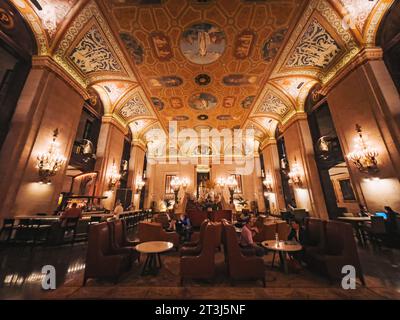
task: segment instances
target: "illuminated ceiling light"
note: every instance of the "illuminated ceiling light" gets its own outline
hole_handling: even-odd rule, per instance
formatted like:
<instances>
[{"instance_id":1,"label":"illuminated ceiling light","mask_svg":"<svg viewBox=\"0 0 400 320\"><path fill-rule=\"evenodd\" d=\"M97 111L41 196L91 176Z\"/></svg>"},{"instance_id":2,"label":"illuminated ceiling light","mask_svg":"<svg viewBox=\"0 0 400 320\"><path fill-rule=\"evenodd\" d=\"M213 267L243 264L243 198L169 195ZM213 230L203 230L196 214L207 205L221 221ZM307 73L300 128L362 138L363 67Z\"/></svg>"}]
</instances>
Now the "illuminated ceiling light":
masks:
<instances>
[{"instance_id":1,"label":"illuminated ceiling light","mask_svg":"<svg viewBox=\"0 0 400 320\"><path fill-rule=\"evenodd\" d=\"M368 174L379 172L377 158L379 155L377 149L369 145L367 139L363 138L362 130L361 126L357 124L356 129L358 135L355 139L355 147L353 151L347 154L347 158L356 166L359 171Z\"/></svg>"},{"instance_id":2,"label":"illuminated ceiling light","mask_svg":"<svg viewBox=\"0 0 400 320\"><path fill-rule=\"evenodd\" d=\"M58 144L56 141L59 133L59 129L55 129L53 133L53 138L51 143L47 152L37 155L37 167L39 170L40 183L51 184L50 177L55 176L58 170L62 167L65 162L65 158L59 153L58 148Z\"/></svg>"}]
</instances>

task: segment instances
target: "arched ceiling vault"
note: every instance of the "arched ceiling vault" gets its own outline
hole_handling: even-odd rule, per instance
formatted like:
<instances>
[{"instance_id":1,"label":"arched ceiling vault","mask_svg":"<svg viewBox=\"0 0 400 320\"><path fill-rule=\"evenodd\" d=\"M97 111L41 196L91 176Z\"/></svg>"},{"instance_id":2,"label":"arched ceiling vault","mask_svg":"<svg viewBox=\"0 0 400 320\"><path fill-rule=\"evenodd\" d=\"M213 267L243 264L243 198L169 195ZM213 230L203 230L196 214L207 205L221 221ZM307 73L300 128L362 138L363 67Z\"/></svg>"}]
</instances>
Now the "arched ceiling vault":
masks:
<instances>
[{"instance_id":1,"label":"arched ceiling vault","mask_svg":"<svg viewBox=\"0 0 400 320\"><path fill-rule=\"evenodd\" d=\"M294 114L304 112L304 102L311 88L317 83L327 85L364 47L375 47L375 37L380 21L394 0L310 0L262 1L221 0L200 4L193 0L168 0L147 4L147 0L38 0L44 10L38 10L28 0L11 0L31 27L37 40L39 55L51 57L83 90L93 87L99 94L103 102L106 115L111 115L121 124L130 128L134 136L143 139L151 128L167 129L169 120L176 120L181 128L255 128L258 139L273 137L277 124L285 124Z\"/></svg>"}]
</instances>

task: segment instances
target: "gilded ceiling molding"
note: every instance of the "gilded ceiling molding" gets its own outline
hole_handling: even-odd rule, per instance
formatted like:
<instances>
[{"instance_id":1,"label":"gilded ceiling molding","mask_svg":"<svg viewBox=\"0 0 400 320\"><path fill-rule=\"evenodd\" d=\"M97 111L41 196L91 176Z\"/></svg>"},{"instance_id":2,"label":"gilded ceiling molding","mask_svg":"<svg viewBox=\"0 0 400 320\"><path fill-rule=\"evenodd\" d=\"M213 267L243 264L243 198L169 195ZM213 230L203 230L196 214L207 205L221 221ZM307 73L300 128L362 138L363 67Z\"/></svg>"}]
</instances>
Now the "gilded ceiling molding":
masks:
<instances>
[{"instance_id":1,"label":"gilded ceiling molding","mask_svg":"<svg viewBox=\"0 0 400 320\"><path fill-rule=\"evenodd\" d=\"M257 101L255 107L249 117L263 116L267 116L277 120L281 122L293 109L294 112L294 107L291 98L290 98L278 89L271 84L268 84L264 89L262 94Z\"/></svg>"},{"instance_id":2,"label":"gilded ceiling molding","mask_svg":"<svg viewBox=\"0 0 400 320\"><path fill-rule=\"evenodd\" d=\"M363 36L365 43L365 47L374 47L376 44L376 35L378 31L380 23L382 20L386 12L387 12L394 2L394 0L381 0L373 10L369 17L365 27L365 32L364 30Z\"/></svg>"},{"instance_id":3,"label":"gilded ceiling molding","mask_svg":"<svg viewBox=\"0 0 400 320\"><path fill-rule=\"evenodd\" d=\"M152 108L148 102L143 91L139 86L132 91L128 94L125 95L124 99L120 100L118 104L113 111L113 114L124 123L129 123L136 119L155 119L156 117Z\"/></svg>"},{"instance_id":4,"label":"gilded ceiling molding","mask_svg":"<svg viewBox=\"0 0 400 320\"><path fill-rule=\"evenodd\" d=\"M369 61L378 60L383 60L383 50L379 47L370 48L366 48L362 49L358 55L349 63L329 82L324 85L320 91L322 95L326 95L340 82L350 73L357 68L365 63Z\"/></svg>"},{"instance_id":5,"label":"gilded ceiling molding","mask_svg":"<svg viewBox=\"0 0 400 320\"><path fill-rule=\"evenodd\" d=\"M324 83L328 81L346 64L359 52L359 48L351 32L343 27L342 23L342 19L335 9L329 3L324 0L312 0L302 16L296 28L293 32L272 73L273 78L297 74L298 75L309 76L320 80ZM308 67L309 63L302 67L294 67L287 63L290 59L295 49L298 48L302 40L306 40L312 44L310 35L318 36L315 38L323 37L323 32L321 28L325 29L330 35L325 39L329 44L334 40L342 51L336 58L328 59L328 63L320 63L320 68ZM321 47L316 51L320 51L322 56L326 54ZM320 62L324 60L323 56L318 58L313 58ZM309 45L311 51L312 46Z\"/></svg>"},{"instance_id":6,"label":"gilded ceiling molding","mask_svg":"<svg viewBox=\"0 0 400 320\"><path fill-rule=\"evenodd\" d=\"M283 133L291 126L296 122L300 120L307 120L308 117L306 113L304 112L297 112L297 113L293 115L284 123L282 125L280 128L282 133Z\"/></svg>"},{"instance_id":7,"label":"gilded ceiling molding","mask_svg":"<svg viewBox=\"0 0 400 320\"><path fill-rule=\"evenodd\" d=\"M118 129L125 135L128 134L129 129L128 128L128 127L113 115L107 115L102 117L102 123L108 123L113 125Z\"/></svg>"},{"instance_id":8,"label":"gilded ceiling molding","mask_svg":"<svg viewBox=\"0 0 400 320\"><path fill-rule=\"evenodd\" d=\"M36 41L38 49L38 55L41 56L48 55L49 51L49 41L47 37L46 33L43 27L42 22L30 5L27 1L23 0L10 0L15 6L24 18L31 28L34 34Z\"/></svg>"},{"instance_id":9,"label":"gilded ceiling molding","mask_svg":"<svg viewBox=\"0 0 400 320\"><path fill-rule=\"evenodd\" d=\"M107 80L111 78L124 80L129 79L135 81L134 75L131 70L125 68L128 64L124 56L107 23L95 2L91 0L81 11L70 24L58 46L54 54L54 59L73 77L85 87L94 82ZM98 53L97 49L102 50L111 60L111 55L116 61L107 63L101 61L99 65L92 65L86 60ZM75 53L77 56L71 60L71 54ZM110 76L111 71L118 71ZM81 50L79 51L79 44ZM115 66L118 64L119 68Z\"/></svg>"},{"instance_id":10,"label":"gilded ceiling molding","mask_svg":"<svg viewBox=\"0 0 400 320\"><path fill-rule=\"evenodd\" d=\"M81 87L81 85L67 74L65 72L51 57L47 56L34 56L32 59L32 68L37 69L46 68L57 74L61 78L76 91L82 96L84 100L89 99L90 97L86 90Z\"/></svg>"},{"instance_id":11,"label":"gilded ceiling molding","mask_svg":"<svg viewBox=\"0 0 400 320\"><path fill-rule=\"evenodd\" d=\"M261 142L260 147L260 152L263 152L264 149L269 146L272 145L276 146L277 144L277 142L275 138L273 137L269 137L267 138L266 138Z\"/></svg>"}]
</instances>

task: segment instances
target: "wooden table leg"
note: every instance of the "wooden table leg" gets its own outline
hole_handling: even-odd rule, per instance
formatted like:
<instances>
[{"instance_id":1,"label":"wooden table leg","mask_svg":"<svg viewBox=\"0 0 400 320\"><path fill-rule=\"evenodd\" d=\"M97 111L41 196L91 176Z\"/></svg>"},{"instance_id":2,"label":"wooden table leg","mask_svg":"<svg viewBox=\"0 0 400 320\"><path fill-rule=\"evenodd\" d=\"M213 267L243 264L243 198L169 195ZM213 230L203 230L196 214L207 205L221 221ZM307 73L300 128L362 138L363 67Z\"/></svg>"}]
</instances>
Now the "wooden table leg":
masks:
<instances>
[{"instance_id":1,"label":"wooden table leg","mask_svg":"<svg viewBox=\"0 0 400 320\"><path fill-rule=\"evenodd\" d=\"M279 251L279 253L281 265L286 275L287 274L289 273L288 271L288 267L286 259L285 254L283 251Z\"/></svg>"}]
</instances>

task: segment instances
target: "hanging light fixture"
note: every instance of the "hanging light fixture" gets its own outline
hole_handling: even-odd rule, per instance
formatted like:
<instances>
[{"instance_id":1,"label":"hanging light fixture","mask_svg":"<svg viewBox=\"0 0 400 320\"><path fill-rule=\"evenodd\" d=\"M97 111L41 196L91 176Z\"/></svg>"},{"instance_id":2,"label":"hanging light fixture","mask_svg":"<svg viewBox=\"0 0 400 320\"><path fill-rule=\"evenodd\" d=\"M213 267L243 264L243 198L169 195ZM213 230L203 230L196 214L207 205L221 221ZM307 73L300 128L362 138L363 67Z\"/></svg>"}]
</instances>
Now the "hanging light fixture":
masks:
<instances>
[{"instance_id":1,"label":"hanging light fixture","mask_svg":"<svg viewBox=\"0 0 400 320\"><path fill-rule=\"evenodd\" d=\"M263 181L264 187L265 185L266 191L267 193L271 193L273 191L272 187L273 181L272 177L268 169L268 173L265 175L265 179Z\"/></svg>"},{"instance_id":2,"label":"hanging light fixture","mask_svg":"<svg viewBox=\"0 0 400 320\"><path fill-rule=\"evenodd\" d=\"M47 152L37 155L37 168L39 169L39 173L40 183L51 184L50 177L55 176L58 170L62 167L65 162L65 158L60 154L58 148L58 144L56 141L59 133L59 129L55 129L53 133L53 138L51 143Z\"/></svg>"},{"instance_id":3,"label":"hanging light fixture","mask_svg":"<svg viewBox=\"0 0 400 320\"><path fill-rule=\"evenodd\" d=\"M222 177L221 177L217 178L217 179L216 183L219 187L224 188L226 184L226 179Z\"/></svg>"},{"instance_id":4,"label":"hanging light fixture","mask_svg":"<svg viewBox=\"0 0 400 320\"><path fill-rule=\"evenodd\" d=\"M293 165L291 165L291 169L288 175L290 179L289 182L294 184L295 185L300 186L302 185L301 174L301 170L300 166L297 161L296 157L295 157Z\"/></svg>"},{"instance_id":5,"label":"hanging light fixture","mask_svg":"<svg viewBox=\"0 0 400 320\"><path fill-rule=\"evenodd\" d=\"M121 177L121 175L118 171L118 169L115 163L115 159L113 159L113 163L111 169L111 171L109 177L109 187L110 189L114 188L119 181Z\"/></svg>"},{"instance_id":6,"label":"hanging light fixture","mask_svg":"<svg viewBox=\"0 0 400 320\"><path fill-rule=\"evenodd\" d=\"M355 139L355 147L353 151L347 154L347 158L357 167L360 172L367 173L372 174L370 173L375 173L379 171L378 166L377 158L379 155L377 149L369 145L367 139L363 138L362 130L361 126L357 124L356 127L356 131L358 135Z\"/></svg>"}]
</instances>

